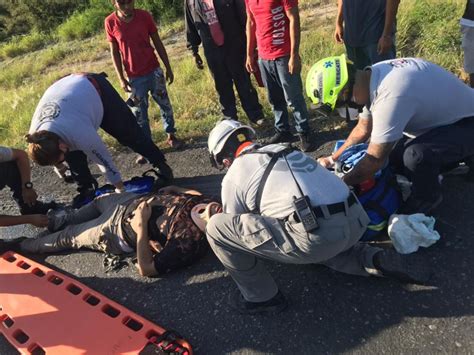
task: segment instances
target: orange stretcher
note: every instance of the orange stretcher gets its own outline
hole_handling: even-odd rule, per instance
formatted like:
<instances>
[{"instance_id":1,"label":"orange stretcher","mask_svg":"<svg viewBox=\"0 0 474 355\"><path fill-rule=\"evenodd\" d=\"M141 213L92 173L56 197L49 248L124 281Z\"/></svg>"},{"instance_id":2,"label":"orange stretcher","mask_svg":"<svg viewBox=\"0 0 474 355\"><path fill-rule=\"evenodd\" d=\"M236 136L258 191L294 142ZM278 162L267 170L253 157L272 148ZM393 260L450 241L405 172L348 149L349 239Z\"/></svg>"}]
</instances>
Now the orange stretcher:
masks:
<instances>
[{"instance_id":1,"label":"orange stretcher","mask_svg":"<svg viewBox=\"0 0 474 355\"><path fill-rule=\"evenodd\" d=\"M189 343L175 334L141 317L122 306L73 279L13 252L7 252L0 256L0 331L12 345L23 354L111 354L136 354L155 353L192 355L192 348Z\"/></svg>"}]
</instances>

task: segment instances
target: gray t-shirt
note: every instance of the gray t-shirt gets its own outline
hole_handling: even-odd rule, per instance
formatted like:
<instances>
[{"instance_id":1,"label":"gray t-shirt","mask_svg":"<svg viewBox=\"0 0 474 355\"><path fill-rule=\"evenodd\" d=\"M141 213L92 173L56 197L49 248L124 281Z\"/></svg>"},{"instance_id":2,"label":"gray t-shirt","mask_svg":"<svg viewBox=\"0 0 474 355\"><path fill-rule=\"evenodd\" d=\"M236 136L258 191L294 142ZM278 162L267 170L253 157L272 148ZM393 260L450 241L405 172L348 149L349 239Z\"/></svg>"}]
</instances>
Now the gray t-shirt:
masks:
<instances>
[{"instance_id":1,"label":"gray t-shirt","mask_svg":"<svg viewBox=\"0 0 474 355\"><path fill-rule=\"evenodd\" d=\"M121 177L106 146L98 134L104 111L102 102L96 89L88 79L83 75L72 74L61 79L49 87L42 97L34 113L29 132L31 134L38 131L44 130L56 133L69 147L70 151L81 150L93 161L97 163L102 173L106 174L107 179L112 183L121 182Z\"/></svg>"},{"instance_id":2,"label":"gray t-shirt","mask_svg":"<svg viewBox=\"0 0 474 355\"><path fill-rule=\"evenodd\" d=\"M4 162L8 162L13 160L13 152L11 148L0 146L0 163Z\"/></svg>"},{"instance_id":3,"label":"gray t-shirt","mask_svg":"<svg viewBox=\"0 0 474 355\"><path fill-rule=\"evenodd\" d=\"M255 209L256 194L266 167L271 159L269 155L249 153L238 157L229 169L222 182L222 199L224 212L236 214L248 213ZM320 165L314 159L299 151L294 151L287 155L287 160L304 194L308 195L313 206L331 204L343 201L349 196L349 190L346 184L336 176ZM260 205L261 215L277 218L284 218L294 212L293 204L293 197L301 197L299 190L284 158L280 158L273 168L265 184ZM285 147L281 145L275 144L260 148L259 151L279 151Z\"/></svg>"},{"instance_id":4,"label":"gray t-shirt","mask_svg":"<svg viewBox=\"0 0 474 355\"><path fill-rule=\"evenodd\" d=\"M386 0L343 0L344 39L345 44L352 47L361 47L377 43L382 35L385 23ZM395 33L395 27L393 31Z\"/></svg>"},{"instance_id":5,"label":"gray t-shirt","mask_svg":"<svg viewBox=\"0 0 474 355\"><path fill-rule=\"evenodd\" d=\"M454 123L464 118L474 116L474 91L455 76L439 66L421 59L411 58L402 58L378 63L371 67L370 95L371 99L370 113L365 110L359 117L372 119L372 131L370 140L374 143L385 143L394 142L401 138L404 134L410 137L416 137L432 129Z\"/></svg>"}]
</instances>

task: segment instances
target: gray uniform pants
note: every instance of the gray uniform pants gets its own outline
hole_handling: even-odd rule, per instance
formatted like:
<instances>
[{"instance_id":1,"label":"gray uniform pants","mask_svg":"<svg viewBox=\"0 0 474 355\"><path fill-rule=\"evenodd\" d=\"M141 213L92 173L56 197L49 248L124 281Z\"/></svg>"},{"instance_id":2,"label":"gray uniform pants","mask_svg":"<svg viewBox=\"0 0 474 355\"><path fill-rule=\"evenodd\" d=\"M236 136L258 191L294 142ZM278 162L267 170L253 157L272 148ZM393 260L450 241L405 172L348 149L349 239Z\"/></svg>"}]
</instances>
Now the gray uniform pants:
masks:
<instances>
[{"instance_id":1,"label":"gray uniform pants","mask_svg":"<svg viewBox=\"0 0 474 355\"><path fill-rule=\"evenodd\" d=\"M62 230L37 238L24 240L20 245L22 251L33 253L47 253L60 251L64 250L86 248L116 254L122 254L123 252L118 239L121 234L121 220L122 212L126 207L128 202L138 197L133 193L122 193L120 194L112 194L98 197L90 203L75 211L67 217L67 227Z\"/></svg>"},{"instance_id":2,"label":"gray uniform pants","mask_svg":"<svg viewBox=\"0 0 474 355\"><path fill-rule=\"evenodd\" d=\"M277 285L264 266L261 258L287 263L300 264L320 263L338 271L350 274L366 276L376 272L372 262L374 254L381 250L358 242L370 220L360 204L356 203L342 212L331 216L323 206L324 218L318 218L320 228L310 233L305 232L301 223L297 222L292 215L285 221L254 214L217 214L210 219L206 230L209 243L217 256L234 280L246 300L253 302L261 302L271 299L278 291Z\"/></svg>"}]
</instances>

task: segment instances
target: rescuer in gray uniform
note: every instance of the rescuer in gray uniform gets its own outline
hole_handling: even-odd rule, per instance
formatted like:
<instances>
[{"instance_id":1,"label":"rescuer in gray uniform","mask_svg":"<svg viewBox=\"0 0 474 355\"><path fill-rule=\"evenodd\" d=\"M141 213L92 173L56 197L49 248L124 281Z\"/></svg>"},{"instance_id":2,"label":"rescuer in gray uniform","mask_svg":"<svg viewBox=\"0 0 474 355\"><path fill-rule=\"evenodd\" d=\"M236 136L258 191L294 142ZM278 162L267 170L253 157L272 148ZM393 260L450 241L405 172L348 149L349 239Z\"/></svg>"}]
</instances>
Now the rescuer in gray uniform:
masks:
<instances>
[{"instance_id":1,"label":"rescuer in gray uniform","mask_svg":"<svg viewBox=\"0 0 474 355\"><path fill-rule=\"evenodd\" d=\"M416 255L399 255L393 250L383 250L358 242L365 230L369 219L363 208L344 182L304 153L281 144L276 144L260 147L253 142L254 130L235 121L228 120L219 122L211 132L207 143L213 165L228 168L222 184L223 213L212 217L206 228L208 240L215 253L237 284L239 291L230 295L229 305L241 313L279 312L286 307L287 301L270 275L263 266L262 258L288 263L299 264L321 263L331 268L345 273L364 276L375 275L389 276L412 282L426 282L430 274Z\"/></svg>"}]
</instances>

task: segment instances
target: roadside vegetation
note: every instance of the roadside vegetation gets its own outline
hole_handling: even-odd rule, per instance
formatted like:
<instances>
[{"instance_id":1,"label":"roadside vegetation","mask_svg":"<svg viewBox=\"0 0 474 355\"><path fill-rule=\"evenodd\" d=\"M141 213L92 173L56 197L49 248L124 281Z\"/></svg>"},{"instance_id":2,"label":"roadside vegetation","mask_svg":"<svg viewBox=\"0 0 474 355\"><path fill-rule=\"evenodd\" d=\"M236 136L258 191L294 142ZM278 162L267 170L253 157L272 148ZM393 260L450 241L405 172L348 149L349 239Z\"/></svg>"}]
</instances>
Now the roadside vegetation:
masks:
<instances>
[{"instance_id":1,"label":"roadside vegetation","mask_svg":"<svg viewBox=\"0 0 474 355\"><path fill-rule=\"evenodd\" d=\"M119 88L108 51L108 47L103 30L103 18L113 10L108 0L44 0L29 2L14 2L18 7L6 9L0 5L0 21L3 26L0 30L0 74L0 89L2 93L2 108L0 114L0 144L24 148L24 136L27 132L34 109L44 90L57 79L71 72L106 72L115 87ZM191 57L185 48L185 40L183 36L182 0L136 0L136 6L151 11L159 24L160 34L170 55L172 65L175 75L175 82L168 88L174 108L177 126L181 136L188 139L205 135L221 115L212 79L207 69L199 71L195 67ZM465 0L406 0L401 2L398 18L397 46L398 56L413 56L426 58L447 68L462 78L462 55L460 44L459 19L463 11ZM322 57L344 52L344 48L333 41L333 29L336 0L300 0L302 28L301 54L303 61L303 80L312 64ZM157 105L151 104L150 117L156 118L150 123L156 142L165 140ZM268 117L272 117L263 89L257 89ZM4 13L10 11L9 21ZM54 7L54 16L50 15Z\"/></svg>"}]
</instances>

